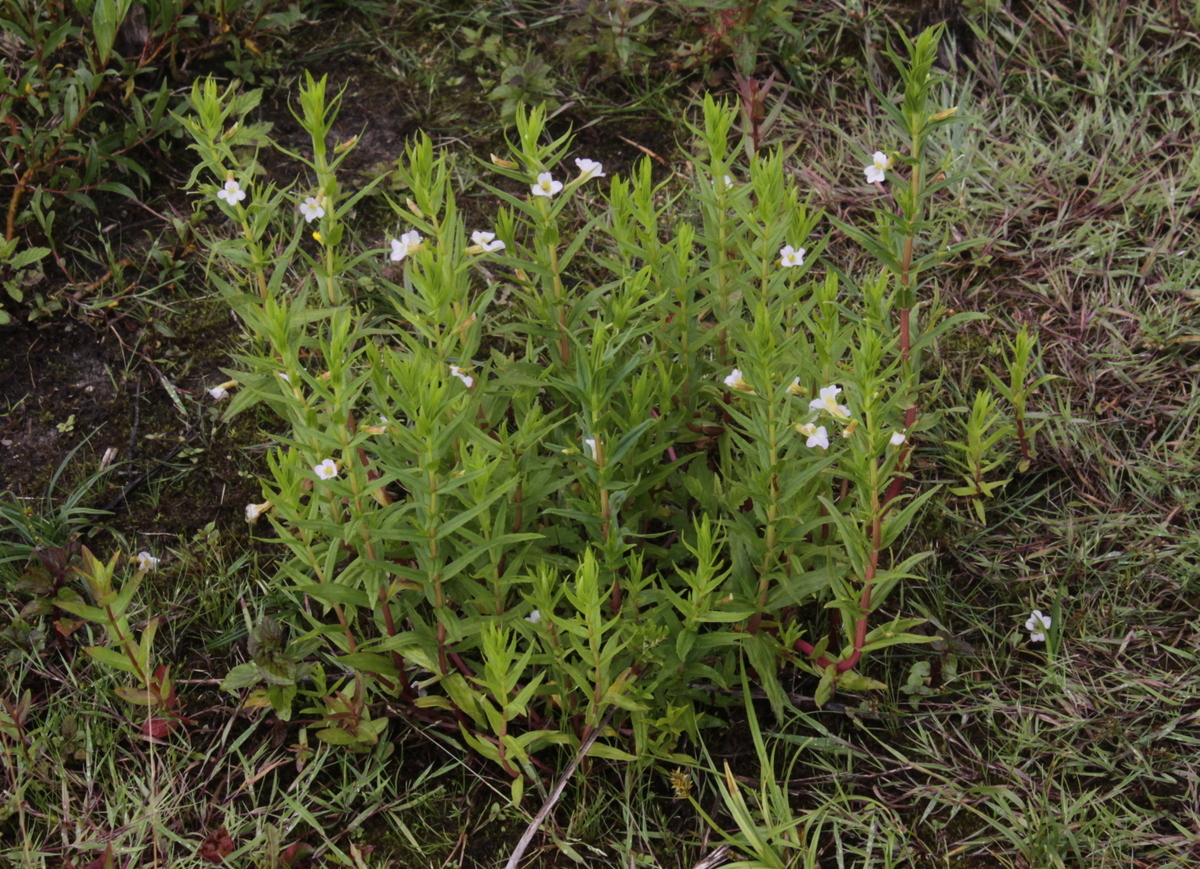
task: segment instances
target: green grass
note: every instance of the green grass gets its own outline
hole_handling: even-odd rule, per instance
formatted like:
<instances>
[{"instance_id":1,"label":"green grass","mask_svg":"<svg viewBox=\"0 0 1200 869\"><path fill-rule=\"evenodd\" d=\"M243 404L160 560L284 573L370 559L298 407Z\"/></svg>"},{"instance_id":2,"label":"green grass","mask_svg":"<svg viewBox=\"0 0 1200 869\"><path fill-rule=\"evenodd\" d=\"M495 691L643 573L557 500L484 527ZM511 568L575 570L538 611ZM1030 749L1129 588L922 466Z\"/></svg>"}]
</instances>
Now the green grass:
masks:
<instances>
[{"instance_id":1,"label":"green grass","mask_svg":"<svg viewBox=\"0 0 1200 869\"><path fill-rule=\"evenodd\" d=\"M939 156L947 168L975 170L939 202L957 234L989 240L943 269L934 280L952 307L986 312L927 358L943 406L967 408L986 381L980 366L1001 370L1000 343L1026 324L1039 336L1048 382L1029 404L1041 427L1034 465L988 502L982 525L966 500L940 494L909 546L934 550L927 583L905 591L899 614L928 614L960 640L955 675L915 707L903 693L835 698L849 709L753 722L732 710L729 736L711 732L708 768L690 770L695 804L672 795L668 767L635 771L599 764L575 780L527 857L528 865L692 866L722 843L697 806L736 840L731 862L751 852L720 789L725 761L743 788L746 816L792 867L1188 867L1200 864L1196 694L1200 575L1200 333L1191 228L1196 215L1200 58L1195 11L1171 4L1102 2L1083 14L1064 4L1003 2L972 5L973 50L955 57L944 99L971 117ZM286 847L304 840L328 866L500 866L542 801L532 785L519 811L508 804L508 784L465 755L455 736L397 716L389 740L360 755L320 748L302 720L280 724L216 689L226 670L244 659L246 627L272 611L270 551L246 538L240 496L255 492L257 422L226 439L200 391L222 361L191 369L177 342L151 343L157 321L173 332L207 296L201 270L174 271L188 255L163 226L148 245L164 257L133 295L121 294L119 256L80 236L78 252L112 274L97 290L134 316L125 370L112 376L151 379L152 364L194 387L180 429L203 429L205 454L169 468L132 496L132 513L104 518L134 550L150 539L165 562L141 592L139 618L165 616L156 651L172 668L191 724L157 743L140 738L141 711L112 694L121 682L82 654L90 627L64 638L47 618L14 621L29 597L13 589L34 544L66 544L103 485L76 463L46 502L4 501L0 578L0 866L85 866L111 845L118 866L199 866L202 841L223 825L235 848L227 864L277 866ZM623 76L616 58L604 56L589 80L567 33L532 2L505 6L416 4L399 11L361 5L293 37L313 65L353 58L372 98L395 90L397 106L459 155L459 185L481 214L491 209L470 158L503 152L500 101L488 97L505 69L498 55L460 58L485 33L547 61L549 96L568 106L559 117L628 165L644 152L609 135L623 129L657 156L660 177L685 176L702 75L668 68L671 39L698 30L693 16L659 10L636 36L660 58ZM765 55L804 72L770 137L794 149L790 164L830 212L851 219L870 204L860 185L864 153L888 146L865 83L889 87L892 72L877 48L907 5L874 4L863 19L846 4L815 4L801 61L766 43ZM183 499L220 498L213 475L230 472L232 510L193 510L185 522L167 522ZM1021 627L1030 610L1059 605L1050 646L1027 644ZM914 663L939 659L936 650L903 647L879 666L898 687ZM919 485L953 480L948 457L924 450L916 467ZM360 174L387 169L403 143L378 141ZM938 430L957 440L963 413L944 413ZM285 85L306 63L279 51ZM159 284L194 280L181 301ZM99 298L77 311L80 321L105 309ZM29 691L28 715L12 708Z\"/></svg>"}]
</instances>

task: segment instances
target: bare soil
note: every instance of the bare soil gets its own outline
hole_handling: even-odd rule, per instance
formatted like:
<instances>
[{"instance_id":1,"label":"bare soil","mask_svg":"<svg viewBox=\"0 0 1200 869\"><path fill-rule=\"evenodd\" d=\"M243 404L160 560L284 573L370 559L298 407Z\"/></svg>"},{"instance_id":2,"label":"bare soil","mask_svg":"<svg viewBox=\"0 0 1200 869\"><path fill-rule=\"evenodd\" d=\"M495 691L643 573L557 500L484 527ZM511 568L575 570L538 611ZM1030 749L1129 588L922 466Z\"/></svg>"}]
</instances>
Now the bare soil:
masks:
<instances>
[{"instance_id":1,"label":"bare soil","mask_svg":"<svg viewBox=\"0 0 1200 869\"><path fill-rule=\"evenodd\" d=\"M252 416L231 426L218 422L220 410L205 391L225 378L219 369L230 364L226 350L237 341L237 325L212 303L183 303L183 316L163 329L120 315L98 321L58 318L47 323L19 324L0 333L6 351L0 361L0 481L3 489L22 499L40 499L51 494L56 504L81 485L90 487L81 504L123 516L120 524L134 534L183 535L214 521L240 516L245 504L259 497L259 484L244 470L243 447L260 439ZM88 482L103 467L110 469L101 479Z\"/></svg>"}]
</instances>

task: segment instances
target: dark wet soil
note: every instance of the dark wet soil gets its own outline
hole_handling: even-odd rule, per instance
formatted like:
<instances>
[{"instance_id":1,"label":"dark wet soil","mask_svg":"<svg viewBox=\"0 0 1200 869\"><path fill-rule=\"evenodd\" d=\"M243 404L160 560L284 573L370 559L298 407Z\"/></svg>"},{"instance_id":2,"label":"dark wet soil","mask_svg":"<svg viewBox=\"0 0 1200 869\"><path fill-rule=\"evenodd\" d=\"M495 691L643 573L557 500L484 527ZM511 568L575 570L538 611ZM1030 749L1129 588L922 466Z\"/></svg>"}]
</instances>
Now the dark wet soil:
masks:
<instances>
[{"instance_id":1,"label":"dark wet soil","mask_svg":"<svg viewBox=\"0 0 1200 869\"><path fill-rule=\"evenodd\" d=\"M0 487L16 498L41 499L51 494L58 505L72 492L87 488L80 505L110 511L103 521L123 517L120 524L136 534L186 534L223 518L240 516L246 502L259 499L259 485L244 469L243 448L261 439L252 416L229 425L219 421L220 409L205 391L226 379L220 368L229 365L227 350L239 340L237 327L225 312L209 303L182 304L179 317L159 325L118 315L97 321L59 318L46 323L14 325L0 334L5 350L0 362Z\"/></svg>"}]
</instances>

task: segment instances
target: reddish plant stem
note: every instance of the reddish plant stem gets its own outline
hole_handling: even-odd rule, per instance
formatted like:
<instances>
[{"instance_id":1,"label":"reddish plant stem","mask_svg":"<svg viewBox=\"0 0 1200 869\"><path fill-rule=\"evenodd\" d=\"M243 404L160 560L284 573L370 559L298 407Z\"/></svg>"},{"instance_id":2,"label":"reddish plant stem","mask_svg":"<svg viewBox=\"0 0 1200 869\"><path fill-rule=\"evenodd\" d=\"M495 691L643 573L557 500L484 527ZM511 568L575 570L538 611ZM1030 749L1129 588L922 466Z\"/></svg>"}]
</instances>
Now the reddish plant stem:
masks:
<instances>
[{"instance_id":1,"label":"reddish plant stem","mask_svg":"<svg viewBox=\"0 0 1200 869\"><path fill-rule=\"evenodd\" d=\"M1015 421L1022 459L1026 461L1032 461L1032 456L1029 450L1028 445L1023 416L1016 416Z\"/></svg>"},{"instance_id":2,"label":"reddish plant stem","mask_svg":"<svg viewBox=\"0 0 1200 869\"><path fill-rule=\"evenodd\" d=\"M859 602L859 615L856 621L852 652L846 659L834 662L824 655L819 656L812 662L822 669L834 665L837 673L844 673L853 668L862 657L862 649L865 645L874 579L877 573L881 539L882 509L872 522L872 549L864 575L863 587ZM813 645L802 639L798 639L794 645L796 649L810 656L816 651Z\"/></svg>"},{"instance_id":3,"label":"reddish plant stem","mask_svg":"<svg viewBox=\"0 0 1200 869\"><path fill-rule=\"evenodd\" d=\"M461 657L457 652L450 652L449 656L456 666L463 674L469 678L474 679L475 675L473 671L470 667Z\"/></svg>"},{"instance_id":4,"label":"reddish plant stem","mask_svg":"<svg viewBox=\"0 0 1200 869\"><path fill-rule=\"evenodd\" d=\"M405 700L411 701L415 696L407 677L403 658L398 651L392 650L393 663L397 669L398 677L402 695ZM385 588L381 587L379 595L380 603L383 613L385 624L389 637L395 637L397 632Z\"/></svg>"},{"instance_id":5,"label":"reddish plant stem","mask_svg":"<svg viewBox=\"0 0 1200 869\"><path fill-rule=\"evenodd\" d=\"M439 618L437 632L437 637L439 668L442 676L449 675L447 661L446 632L445 624Z\"/></svg>"}]
</instances>

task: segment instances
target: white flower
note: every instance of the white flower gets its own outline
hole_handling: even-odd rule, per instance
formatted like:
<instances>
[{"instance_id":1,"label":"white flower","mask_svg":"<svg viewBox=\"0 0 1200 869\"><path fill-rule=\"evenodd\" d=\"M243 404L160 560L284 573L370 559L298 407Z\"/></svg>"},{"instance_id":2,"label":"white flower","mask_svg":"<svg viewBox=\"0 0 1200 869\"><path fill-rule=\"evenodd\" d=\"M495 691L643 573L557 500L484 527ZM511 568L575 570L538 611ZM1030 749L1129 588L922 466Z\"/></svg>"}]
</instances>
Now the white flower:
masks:
<instances>
[{"instance_id":1,"label":"white flower","mask_svg":"<svg viewBox=\"0 0 1200 869\"><path fill-rule=\"evenodd\" d=\"M810 411L828 411L834 418L842 420L849 420L850 412L847 406L837 404L836 399L842 390L834 384L820 389L820 398L810 400Z\"/></svg>"},{"instance_id":2,"label":"white flower","mask_svg":"<svg viewBox=\"0 0 1200 869\"><path fill-rule=\"evenodd\" d=\"M891 166L891 161L889 157L882 152L876 151L872 156L873 161L872 165L863 168L868 183L883 183L886 179L886 170Z\"/></svg>"},{"instance_id":3,"label":"white flower","mask_svg":"<svg viewBox=\"0 0 1200 869\"><path fill-rule=\"evenodd\" d=\"M455 365L450 365L450 371L451 375L458 378L464 383L467 388L472 388L475 381L473 377L464 373L464 371L459 367Z\"/></svg>"},{"instance_id":4,"label":"white flower","mask_svg":"<svg viewBox=\"0 0 1200 869\"><path fill-rule=\"evenodd\" d=\"M788 392L798 396L804 394L804 388L801 386L799 377L796 377L788 387Z\"/></svg>"},{"instance_id":5,"label":"white flower","mask_svg":"<svg viewBox=\"0 0 1200 869\"><path fill-rule=\"evenodd\" d=\"M246 505L245 510L246 521L250 523L256 522L259 517L273 506L272 502L268 500L260 504L253 503Z\"/></svg>"},{"instance_id":6,"label":"white flower","mask_svg":"<svg viewBox=\"0 0 1200 869\"><path fill-rule=\"evenodd\" d=\"M533 624L539 623L541 619L540 610L534 609L524 619L524 620Z\"/></svg>"},{"instance_id":7,"label":"white flower","mask_svg":"<svg viewBox=\"0 0 1200 869\"><path fill-rule=\"evenodd\" d=\"M906 440L906 435L902 432L896 431L891 435L889 443L893 446L901 446Z\"/></svg>"},{"instance_id":8,"label":"white flower","mask_svg":"<svg viewBox=\"0 0 1200 869\"><path fill-rule=\"evenodd\" d=\"M290 382L290 378L288 374L284 372L278 372L278 376L286 382Z\"/></svg>"},{"instance_id":9,"label":"white flower","mask_svg":"<svg viewBox=\"0 0 1200 869\"><path fill-rule=\"evenodd\" d=\"M233 179L229 179L225 183L222 189L217 192L217 198L225 200L228 204L232 206L246 198L246 193L240 187L237 181Z\"/></svg>"},{"instance_id":10,"label":"white flower","mask_svg":"<svg viewBox=\"0 0 1200 869\"><path fill-rule=\"evenodd\" d=\"M147 551L141 551L135 557L139 571L151 571L155 569L160 562L160 559L153 556Z\"/></svg>"},{"instance_id":11,"label":"white flower","mask_svg":"<svg viewBox=\"0 0 1200 869\"><path fill-rule=\"evenodd\" d=\"M1039 610L1034 610L1025 624L1026 630L1030 631L1030 642L1045 642L1045 632L1051 627L1052 621L1051 617L1045 615Z\"/></svg>"},{"instance_id":12,"label":"white flower","mask_svg":"<svg viewBox=\"0 0 1200 869\"><path fill-rule=\"evenodd\" d=\"M479 231L474 231L471 236L472 242L479 248L479 252L485 253L503 250L506 246L505 242L501 240L497 240L494 233Z\"/></svg>"},{"instance_id":13,"label":"white flower","mask_svg":"<svg viewBox=\"0 0 1200 869\"><path fill-rule=\"evenodd\" d=\"M208 388L207 392L213 400L219 401L229 397L229 390L237 385L237 380L229 380L209 389Z\"/></svg>"},{"instance_id":14,"label":"white flower","mask_svg":"<svg viewBox=\"0 0 1200 869\"><path fill-rule=\"evenodd\" d=\"M315 474L322 480L328 480L338 476L338 468L336 463L332 458L327 458L312 468Z\"/></svg>"},{"instance_id":15,"label":"white flower","mask_svg":"<svg viewBox=\"0 0 1200 869\"><path fill-rule=\"evenodd\" d=\"M305 197L304 201L299 207L301 212L306 222L310 223L314 220L324 217L326 212L320 204L318 197Z\"/></svg>"},{"instance_id":16,"label":"white flower","mask_svg":"<svg viewBox=\"0 0 1200 869\"><path fill-rule=\"evenodd\" d=\"M723 190L730 190L734 185L734 179L729 175L727 174L722 177L719 187Z\"/></svg>"},{"instance_id":17,"label":"white flower","mask_svg":"<svg viewBox=\"0 0 1200 869\"><path fill-rule=\"evenodd\" d=\"M746 391L752 391L750 386L746 383L740 370L735 368L730 375L726 376L723 381L725 385L731 388Z\"/></svg>"},{"instance_id":18,"label":"white flower","mask_svg":"<svg viewBox=\"0 0 1200 869\"><path fill-rule=\"evenodd\" d=\"M554 195L563 189L563 183L559 181L554 180L549 172L538 173L536 184L531 185L531 195L549 197Z\"/></svg>"},{"instance_id":19,"label":"white flower","mask_svg":"<svg viewBox=\"0 0 1200 869\"><path fill-rule=\"evenodd\" d=\"M810 423L796 426L796 430L802 435L807 436L806 446L810 448L819 447L828 449L829 445L829 441L827 431L823 425L819 427Z\"/></svg>"},{"instance_id":20,"label":"white flower","mask_svg":"<svg viewBox=\"0 0 1200 869\"><path fill-rule=\"evenodd\" d=\"M581 173L581 180L589 180L595 177L606 177L601 163L585 158L577 158L575 162ZM541 180L541 176L539 176L539 181Z\"/></svg>"},{"instance_id":21,"label":"white flower","mask_svg":"<svg viewBox=\"0 0 1200 869\"><path fill-rule=\"evenodd\" d=\"M418 231L413 230L402 234L399 240L393 239L390 241L392 249L390 256L390 260L398 262L402 260L407 256L414 253L421 248L422 241L422 237Z\"/></svg>"},{"instance_id":22,"label":"white flower","mask_svg":"<svg viewBox=\"0 0 1200 869\"><path fill-rule=\"evenodd\" d=\"M597 441L593 438L585 438L583 442L587 450L589 457L596 460L596 453Z\"/></svg>"},{"instance_id":23,"label":"white flower","mask_svg":"<svg viewBox=\"0 0 1200 869\"><path fill-rule=\"evenodd\" d=\"M784 245L780 251L780 255L781 259L780 264L783 268L803 265L806 248L795 249L789 245Z\"/></svg>"}]
</instances>

